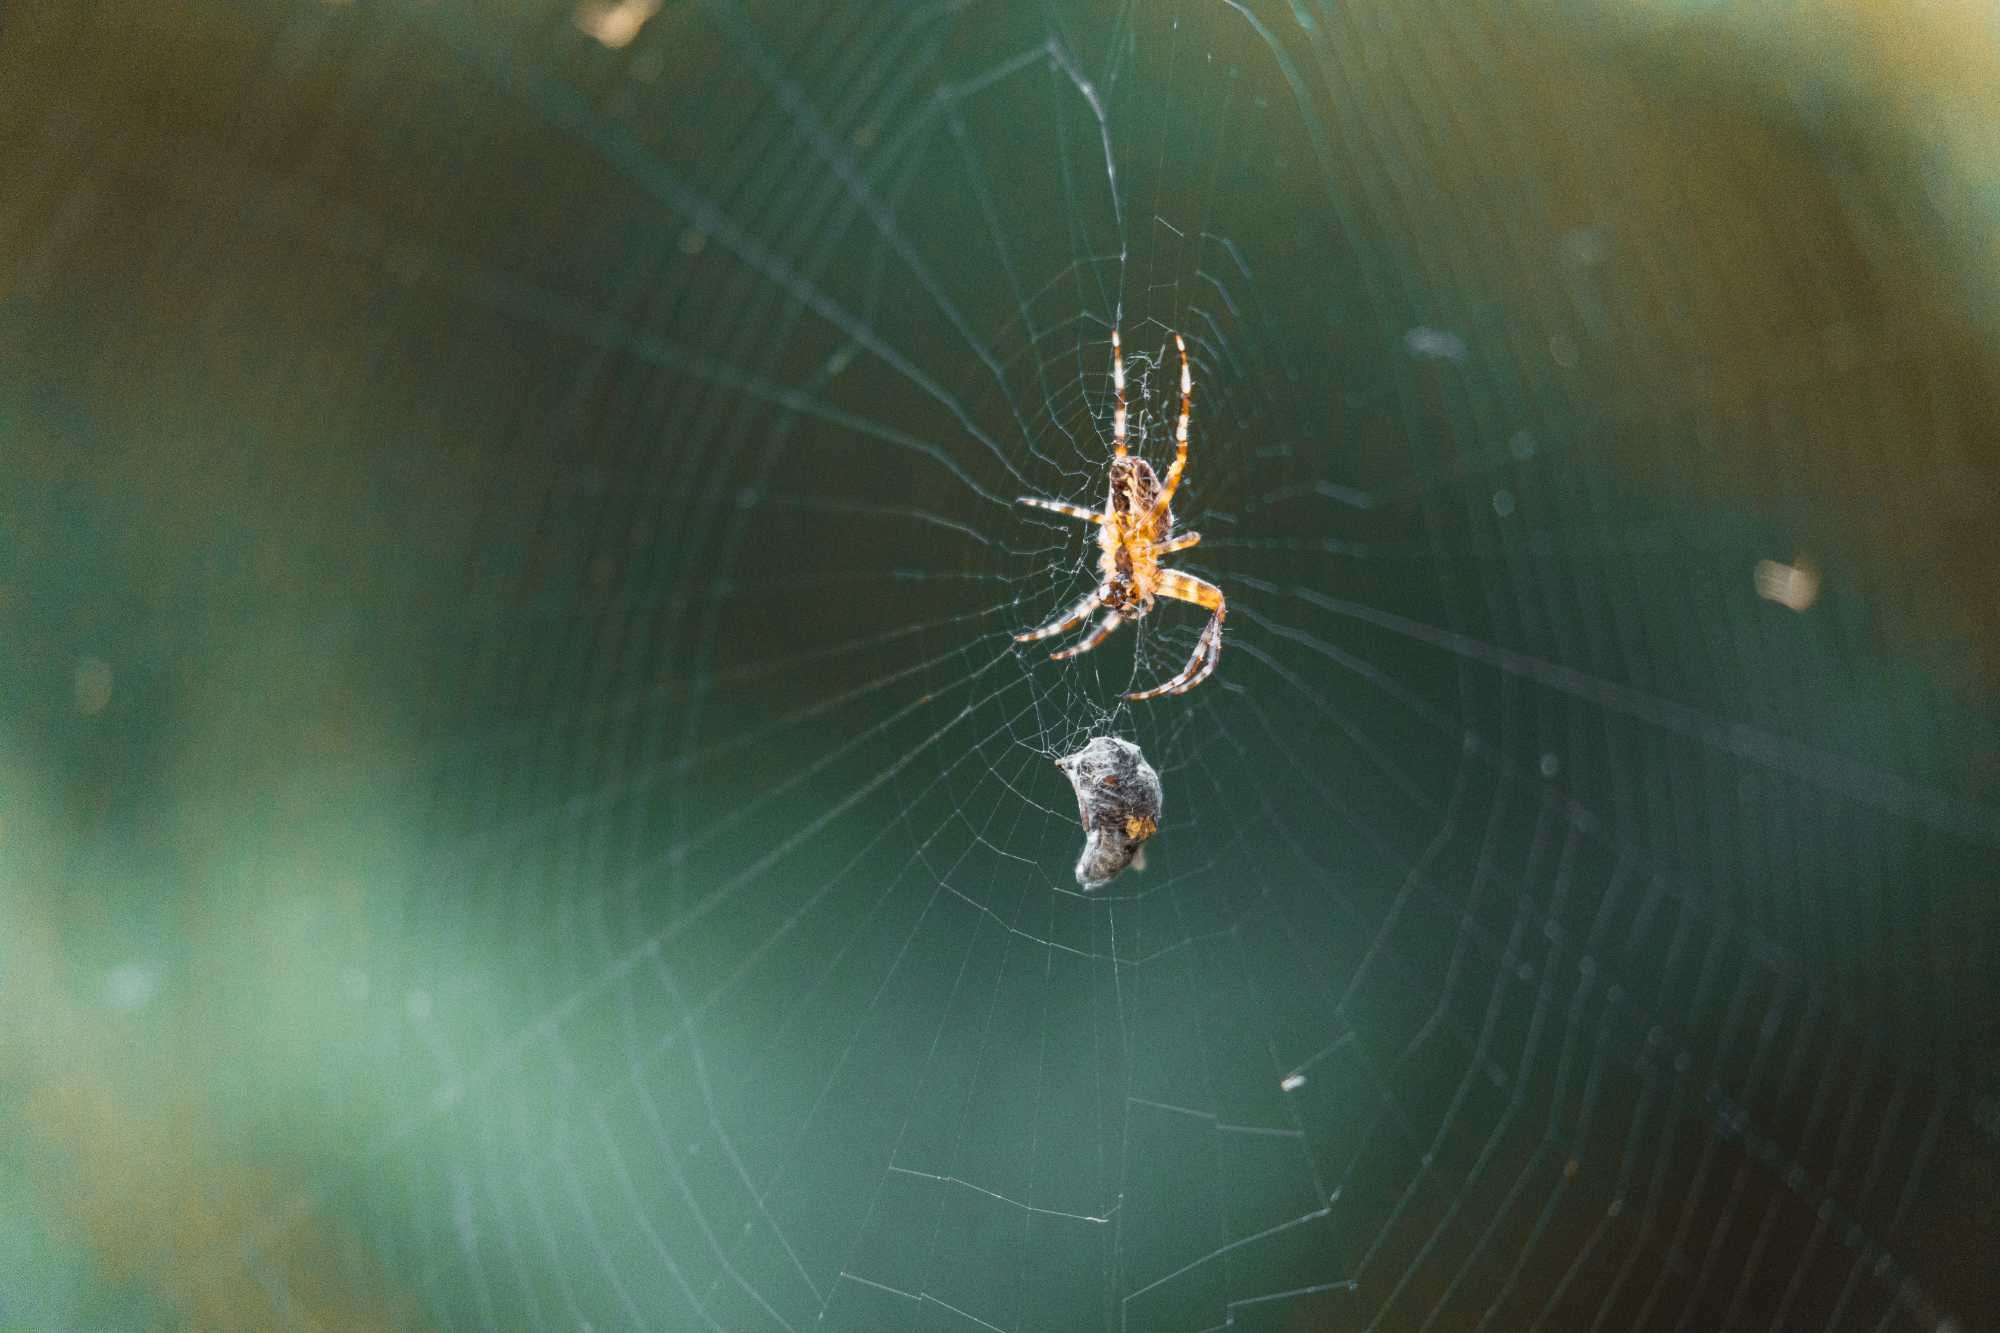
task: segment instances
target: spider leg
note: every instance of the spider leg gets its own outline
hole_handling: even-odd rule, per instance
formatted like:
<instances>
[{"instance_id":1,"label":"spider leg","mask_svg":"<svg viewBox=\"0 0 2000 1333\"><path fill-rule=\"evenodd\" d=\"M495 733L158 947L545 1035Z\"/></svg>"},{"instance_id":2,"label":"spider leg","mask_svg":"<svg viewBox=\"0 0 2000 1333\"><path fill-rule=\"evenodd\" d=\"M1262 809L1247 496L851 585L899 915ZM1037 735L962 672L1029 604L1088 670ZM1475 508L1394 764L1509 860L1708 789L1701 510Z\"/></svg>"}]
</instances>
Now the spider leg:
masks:
<instances>
[{"instance_id":1,"label":"spider leg","mask_svg":"<svg viewBox=\"0 0 2000 1333\"><path fill-rule=\"evenodd\" d=\"M1114 454L1121 459L1127 455L1127 434L1128 416L1126 392L1126 384L1119 331L1114 327L1111 333L1114 384L1116 395L1116 406L1114 418Z\"/></svg>"},{"instance_id":2,"label":"spider leg","mask_svg":"<svg viewBox=\"0 0 2000 1333\"><path fill-rule=\"evenodd\" d=\"M1191 401L1191 375L1184 338L1176 333L1175 342L1179 353L1181 369L1180 376L1181 405L1176 430L1176 455L1167 472L1152 511L1154 522L1158 521L1166 515L1179 484L1187 461L1189 444L1188 435Z\"/></svg>"},{"instance_id":3,"label":"spider leg","mask_svg":"<svg viewBox=\"0 0 2000 1333\"><path fill-rule=\"evenodd\" d=\"M1111 635L1123 622L1123 615L1115 610L1107 613L1091 633L1068 648L1051 653L1051 660L1065 660L1090 651Z\"/></svg>"},{"instance_id":4,"label":"spider leg","mask_svg":"<svg viewBox=\"0 0 2000 1333\"><path fill-rule=\"evenodd\" d=\"M1175 677L1149 690L1127 693L1124 697L1129 700L1143 700L1169 694L1183 694L1203 681L1214 671L1219 657L1226 602L1222 591L1214 585L1194 576L1176 571L1162 571L1157 591L1158 595L1186 601L1211 609L1214 615L1203 631L1187 666Z\"/></svg>"},{"instance_id":5,"label":"spider leg","mask_svg":"<svg viewBox=\"0 0 2000 1333\"><path fill-rule=\"evenodd\" d=\"M1185 532L1165 542L1151 546L1151 553L1156 558L1191 548L1200 542L1202 535L1198 532Z\"/></svg>"},{"instance_id":6,"label":"spider leg","mask_svg":"<svg viewBox=\"0 0 2000 1333\"><path fill-rule=\"evenodd\" d=\"M1105 589L1100 587L1082 599L1060 618L1033 630L1017 633L1013 637L1018 643L1043 639L1064 633L1083 623L1103 602Z\"/></svg>"},{"instance_id":7,"label":"spider leg","mask_svg":"<svg viewBox=\"0 0 2000 1333\"><path fill-rule=\"evenodd\" d=\"M1101 513L1077 505L1035 497L1019 497L1017 503L1040 508L1070 517L1101 525L1104 521Z\"/></svg>"}]
</instances>

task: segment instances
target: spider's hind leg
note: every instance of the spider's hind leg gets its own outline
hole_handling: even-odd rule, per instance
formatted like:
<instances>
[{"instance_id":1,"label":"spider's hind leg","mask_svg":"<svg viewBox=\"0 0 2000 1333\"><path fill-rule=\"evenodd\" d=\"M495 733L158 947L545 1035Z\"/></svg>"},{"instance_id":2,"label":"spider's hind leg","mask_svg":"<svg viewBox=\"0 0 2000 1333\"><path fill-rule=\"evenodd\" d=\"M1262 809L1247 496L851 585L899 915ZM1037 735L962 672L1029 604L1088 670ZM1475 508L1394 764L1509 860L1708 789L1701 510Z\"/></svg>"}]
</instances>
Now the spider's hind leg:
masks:
<instances>
[{"instance_id":1,"label":"spider's hind leg","mask_svg":"<svg viewBox=\"0 0 2000 1333\"><path fill-rule=\"evenodd\" d=\"M1101 513L1077 505L1036 497L1024 497L1017 498L1017 503L1046 510L1095 524L1103 524L1104 518Z\"/></svg>"},{"instance_id":2,"label":"spider's hind leg","mask_svg":"<svg viewBox=\"0 0 2000 1333\"><path fill-rule=\"evenodd\" d=\"M1191 374L1184 337L1177 333L1175 339L1180 361L1180 411L1176 427L1176 454L1168 469L1158 496L1154 503L1153 516L1156 522L1167 514L1182 478L1189 452L1189 439L1188 432L1191 407Z\"/></svg>"},{"instance_id":3,"label":"spider's hind leg","mask_svg":"<svg viewBox=\"0 0 2000 1333\"><path fill-rule=\"evenodd\" d=\"M1111 332L1111 342L1116 403L1114 418L1114 455L1119 458L1126 457L1128 452L1128 409L1126 393L1126 383L1119 330L1114 326Z\"/></svg>"}]
</instances>

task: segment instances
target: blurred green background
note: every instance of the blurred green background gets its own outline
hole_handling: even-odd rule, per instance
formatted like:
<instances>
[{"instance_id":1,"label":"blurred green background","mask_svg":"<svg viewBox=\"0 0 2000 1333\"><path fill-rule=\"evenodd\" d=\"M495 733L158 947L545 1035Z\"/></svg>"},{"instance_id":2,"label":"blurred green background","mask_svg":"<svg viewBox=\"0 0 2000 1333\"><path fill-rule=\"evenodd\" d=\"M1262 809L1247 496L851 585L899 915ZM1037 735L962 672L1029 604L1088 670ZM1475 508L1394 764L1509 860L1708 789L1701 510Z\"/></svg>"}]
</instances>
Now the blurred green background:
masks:
<instances>
[{"instance_id":1,"label":"blurred green background","mask_svg":"<svg viewBox=\"0 0 2000 1333\"><path fill-rule=\"evenodd\" d=\"M1996 672L2000 672L2000 26L1985 4L1559 5L1231 3L867 6L355 0L0 10L0 1328L1979 1328L2000 1305ZM1186 660L1200 617L1172 608L1067 668L1010 643L1087 588L1082 537L1010 504L1021 493L1092 502L1108 429L1105 346L1122 322L1150 441L1163 439L1150 359L1185 328L1196 356L1195 448L1179 513L1207 539L1183 561L1231 594L1221 673L1184 699L1117 707ZM1047 759L1105 728L1140 740L1167 780L1167 814L1147 874L1080 896L1072 799Z\"/></svg>"}]
</instances>

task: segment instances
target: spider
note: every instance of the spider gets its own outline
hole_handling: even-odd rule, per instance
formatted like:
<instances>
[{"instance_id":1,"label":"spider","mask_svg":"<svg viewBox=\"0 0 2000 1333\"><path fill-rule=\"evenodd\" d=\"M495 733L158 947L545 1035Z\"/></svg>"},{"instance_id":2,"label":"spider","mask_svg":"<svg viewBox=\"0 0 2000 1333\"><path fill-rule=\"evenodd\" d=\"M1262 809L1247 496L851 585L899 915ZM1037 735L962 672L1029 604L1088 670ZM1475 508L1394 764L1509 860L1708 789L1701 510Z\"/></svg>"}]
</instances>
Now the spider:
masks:
<instances>
[{"instance_id":1,"label":"spider","mask_svg":"<svg viewBox=\"0 0 2000 1333\"><path fill-rule=\"evenodd\" d=\"M1019 502L1098 525L1100 585L1055 621L1013 636L1019 642L1042 640L1074 629L1102 607L1106 614L1083 639L1050 655L1053 660L1067 660L1097 647L1127 619L1137 620L1152 610L1156 596L1197 604L1214 612L1186 666L1177 676L1151 689L1124 694L1129 701L1187 692L1209 676L1216 668L1226 607L1223 591L1201 578L1159 566L1162 557L1194 547L1201 539L1199 532L1175 533L1170 504L1186 468L1192 384L1184 338L1174 335L1180 361L1180 410L1176 433L1176 455L1162 482L1146 460L1129 455L1127 441L1128 407L1120 335L1115 327L1110 335L1116 403L1107 502L1101 513L1076 505L1037 497L1019 497Z\"/></svg>"}]
</instances>

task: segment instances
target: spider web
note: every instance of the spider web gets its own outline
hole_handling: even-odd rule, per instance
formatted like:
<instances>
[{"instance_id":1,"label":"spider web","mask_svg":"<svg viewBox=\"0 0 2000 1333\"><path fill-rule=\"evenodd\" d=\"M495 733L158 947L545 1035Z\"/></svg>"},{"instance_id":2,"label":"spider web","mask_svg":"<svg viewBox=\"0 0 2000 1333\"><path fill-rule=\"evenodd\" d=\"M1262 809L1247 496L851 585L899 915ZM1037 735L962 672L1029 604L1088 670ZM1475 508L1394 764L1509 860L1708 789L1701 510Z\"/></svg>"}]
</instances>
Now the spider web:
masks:
<instances>
[{"instance_id":1,"label":"spider web","mask_svg":"<svg viewBox=\"0 0 2000 1333\"><path fill-rule=\"evenodd\" d=\"M250 1283L267 1306L166 1304L250 1327L365 1307L404 1327L728 1329L1949 1329L1991 1305L1996 1112L1991 698L1963 533L1988 530L1994 381L1975 338L1915 319L1820 179L1825 161L1588 44L1462 5L889 6L358 4L202 10L159 31L163 89L216 84L174 128L175 156L91 109L146 33L101 16L28 34L50 68L97 70L9 132L32 147L9 259L36 328L103 329L107 304L141 309L129 342L77 339L16 371L16 403L69 401L32 367L117 366L134 406L89 409L133 441L128 478L166 475L153 442L176 438L226 479L159 502L269 514L220 569L169 584L114 661L180 661L187 680L297 642L340 666L336 756L279 732L275 808L229 784L205 824L264 849L233 892L191 870L183 952L145 952L145 995L215 1039L166 1043L215 1101L220 1156L280 1164L218 1223L177 1292ZM1231 598L1219 672L1185 697L1123 703L1187 662L1207 613L1169 601L1071 663L1013 642L1092 586L1095 532L1015 497L1102 504L1114 325L1125 337L1138 451L1169 457L1176 330L1195 362L1191 460L1175 511L1204 541L1173 559ZM1051 760L1104 733L1137 740L1164 779L1165 815L1143 871L1080 893L1075 800ZM322 876L340 886L271 963L231 927ZM318 683L175 711L153 691L165 735L320 704ZM305 595L232 619L267 558ZM113 784L134 805L186 778L163 766ZM1673 142L1696 115L1721 166ZM140 585L129 550L98 581Z\"/></svg>"}]
</instances>

